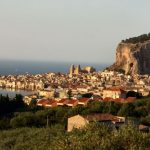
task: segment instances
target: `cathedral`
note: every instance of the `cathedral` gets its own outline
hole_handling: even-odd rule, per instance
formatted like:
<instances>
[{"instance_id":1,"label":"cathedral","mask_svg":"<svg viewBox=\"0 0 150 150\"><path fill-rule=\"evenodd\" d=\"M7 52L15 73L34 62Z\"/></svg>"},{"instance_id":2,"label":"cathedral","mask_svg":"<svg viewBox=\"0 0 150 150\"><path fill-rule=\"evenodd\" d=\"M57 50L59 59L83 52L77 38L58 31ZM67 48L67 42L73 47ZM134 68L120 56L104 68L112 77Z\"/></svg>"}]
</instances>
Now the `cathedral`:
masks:
<instances>
[{"instance_id":1,"label":"cathedral","mask_svg":"<svg viewBox=\"0 0 150 150\"><path fill-rule=\"evenodd\" d=\"M81 69L80 65L74 66L75 65L71 65L69 73L70 76L77 75L84 73L92 73L96 71L96 69L92 67L88 66L82 69Z\"/></svg>"}]
</instances>

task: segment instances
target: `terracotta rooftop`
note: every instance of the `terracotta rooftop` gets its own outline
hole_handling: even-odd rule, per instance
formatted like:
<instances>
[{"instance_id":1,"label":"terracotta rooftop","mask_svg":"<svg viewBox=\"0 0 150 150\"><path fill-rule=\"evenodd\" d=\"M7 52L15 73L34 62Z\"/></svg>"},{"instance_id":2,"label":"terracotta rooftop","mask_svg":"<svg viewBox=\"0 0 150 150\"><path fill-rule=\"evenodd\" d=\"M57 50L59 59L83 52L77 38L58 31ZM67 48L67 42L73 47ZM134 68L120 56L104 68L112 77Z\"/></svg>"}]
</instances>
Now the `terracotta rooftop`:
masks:
<instances>
[{"instance_id":1,"label":"terracotta rooftop","mask_svg":"<svg viewBox=\"0 0 150 150\"><path fill-rule=\"evenodd\" d=\"M57 102L56 100L49 100L49 102L48 100L46 104L49 105L50 105Z\"/></svg>"},{"instance_id":2,"label":"terracotta rooftop","mask_svg":"<svg viewBox=\"0 0 150 150\"><path fill-rule=\"evenodd\" d=\"M73 104L79 101L77 100L69 100L68 104Z\"/></svg>"},{"instance_id":3,"label":"terracotta rooftop","mask_svg":"<svg viewBox=\"0 0 150 150\"><path fill-rule=\"evenodd\" d=\"M84 116L84 118L90 121L118 121L119 123L119 119L117 117L110 114L95 114L91 115L88 115Z\"/></svg>"},{"instance_id":4,"label":"terracotta rooftop","mask_svg":"<svg viewBox=\"0 0 150 150\"><path fill-rule=\"evenodd\" d=\"M43 99L41 100L39 100L37 104L38 105L50 105L58 101L54 100L51 100Z\"/></svg>"},{"instance_id":5,"label":"terracotta rooftop","mask_svg":"<svg viewBox=\"0 0 150 150\"><path fill-rule=\"evenodd\" d=\"M62 103L70 99L62 99L58 101L60 102L58 103Z\"/></svg>"},{"instance_id":6,"label":"terracotta rooftop","mask_svg":"<svg viewBox=\"0 0 150 150\"><path fill-rule=\"evenodd\" d=\"M38 101L37 104L41 104L42 105L46 104L49 100L45 99L42 99Z\"/></svg>"},{"instance_id":7,"label":"terracotta rooftop","mask_svg":"<svg viewBox=\"0 0 150 150\"><path fill-rule=\"evenodd\" d=\"M126 100L126 101L131 102L137 99L135 98L137 97L128 97Z\"/></svg>"},{"instance_id":8,"label":"terracotta rooftop","mask_svg":"<svg viewBox=\"0 0 150 150\"><path fill-rule=\"evenodd\" d=\"M112 101L113 99L114 98L107 97L102 100L107 101Z\"/></svg>"},{"instance_id":9,"label":"terracotta rooftop","mask_svg":"<svg viewBox=\"0 0 150 150\"><path fill-rule=\"evenodd\" d=\"M83 102L82 103L90 101L89 100L89 98L83 98L79 99L79 102Z\"/></svg>"}]
</instances>

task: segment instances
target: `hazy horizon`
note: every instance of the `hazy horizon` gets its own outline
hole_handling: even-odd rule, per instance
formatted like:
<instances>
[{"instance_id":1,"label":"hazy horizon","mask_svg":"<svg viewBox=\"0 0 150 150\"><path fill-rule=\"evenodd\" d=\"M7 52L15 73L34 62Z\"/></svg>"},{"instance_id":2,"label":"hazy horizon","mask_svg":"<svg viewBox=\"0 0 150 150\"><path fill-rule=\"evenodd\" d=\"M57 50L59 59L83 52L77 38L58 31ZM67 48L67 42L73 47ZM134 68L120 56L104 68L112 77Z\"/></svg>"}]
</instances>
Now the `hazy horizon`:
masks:
<instances>
[{"instance_id":1,"label":"hazy horizon","mask_svg":"<svg viewBox=\"0 0 150 150\"><path fill-rule=\"evenodd\" d=\"M55 72L68 73L71 65L74 64L75 66L80 64L82 69L83 68L86 66L92 66L98 71L102 70L109 66L110 64L92 63L86 62L88 63L74 62L54 62L44 61L30 61L6 60L0 60L0 75L11 75L9 74L15 75L22 74L26 74L27 72L31 74L35 74L51 72Z\"/></svg>"},{"instance_id":2,"label":"hazy horizon","mask_svg":"<svg viewBox=\"0 0 150 150\"><path fill-rule=\"evenodd\" d=\"M0 0L0 52L0 59L3 60L31 61L70 62L88 63L110 64L115 61L115 51L118 43L123 39L139 35L150 32L149 29L150 21L147 16L150 12L149 5L150 7L150 1L146 0L121 0L93 0L95 1L87 0L45 0L41 1L31 0L21 1L15 0L12 1Z\"/></svg>"},{"instance_id":3,"label":"hazy horizon","mask_svg":"<svg viewBox=\"0 0 150 150\"><path fill-rule=\"evenodd\" d=\"M66 64L64 63L68 64L73 65L71 64L77 65L81 65L79 64L83 65L81 64L85 65L92 64L90 65L95 64L99 65L97 64L102 65L110 65L115 62L97 62L83 61L85 62L79 61L70 61L72 60L68 61L63 61L59 60L61 61L55 60L42 60L38 59L40 60L36 60L28 59L29 60L23 59L0 59L0 62L18 62L31 63L29 62L37 63L41 63L39 62L46 63L56 63L54 64L59 63L57 64L62 63Z\"/></svg>"}]
</instances>

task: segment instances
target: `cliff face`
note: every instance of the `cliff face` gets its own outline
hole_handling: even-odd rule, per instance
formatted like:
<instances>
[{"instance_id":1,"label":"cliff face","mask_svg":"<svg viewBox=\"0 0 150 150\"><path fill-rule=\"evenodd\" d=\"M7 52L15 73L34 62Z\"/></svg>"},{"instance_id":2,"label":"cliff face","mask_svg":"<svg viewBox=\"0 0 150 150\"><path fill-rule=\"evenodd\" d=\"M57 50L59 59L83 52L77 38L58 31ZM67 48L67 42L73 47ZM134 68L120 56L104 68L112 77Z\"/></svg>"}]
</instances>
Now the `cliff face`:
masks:
<instances>
[{"instance_id":1,"label":"cliff face","mask_svg":"<svg viewBox=\"0 0 150 150\"><path fill-rule=\"evenodd\" d=\"M135 44L127 43L120 43L117 48L116 53L116 61L110 68L110 69L117 70L124 70L126 74L150 74L150 41L147 41L147 42Z\"/></svg>"}]
</instances>

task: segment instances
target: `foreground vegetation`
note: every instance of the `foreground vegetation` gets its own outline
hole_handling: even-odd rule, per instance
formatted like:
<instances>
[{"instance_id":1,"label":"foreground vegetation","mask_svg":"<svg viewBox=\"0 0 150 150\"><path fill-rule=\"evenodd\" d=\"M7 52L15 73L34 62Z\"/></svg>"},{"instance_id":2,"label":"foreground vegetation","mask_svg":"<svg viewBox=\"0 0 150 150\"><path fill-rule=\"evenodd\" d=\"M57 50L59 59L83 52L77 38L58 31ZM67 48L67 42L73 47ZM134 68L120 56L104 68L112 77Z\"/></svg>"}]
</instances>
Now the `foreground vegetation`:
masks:
<instances>
[{"instance_id":1,"label":"foreground vegetation","mask_svg":"<svg viewBox=\"0 0 150 150\"><path fill-rule=\"evenodd\" d=\"M139 132L136 123L134 125L134 120L138 120L138 124L142 123L142 124L150 126L150 99L149 97L137 100L133 102L127 103L103 102L98 102L94 101L89 103L87 107L79 106L72 108L64 106L63 107L49 108L37 107L35 101L32 101L29 106L28 106L23 103L22 96L18 95L11 101L8 96L0 96L0 150L43 150L54 149L59 150L63 149L72 150L78 150L83 149L87 150L98 149L106 150L111 149L118 150L122 149L123 150L137 149L138 150L149 149L150 145L150 133L143 133ZM114 115L123 116L127 117L133 120L133 125L125 126L118 130L112 128L108 126L100 125L95 123L89 125L86 129L80 130L74 130L73 132L69 133L66 132L67 124L67 118L78 114L85 115L93 113L110 113Z\"/></svg>"},{"instance_id":2,"label":"foreground vegetation","mask_svg":"<svg viewBox=\"0 0 150 150\"><path fill-rule=\"evenodd\" d=\"M0 131L0 149L3 150L58 150L111 150L148 150L150 147L150 133L142 133L137 130L136 127L132 126L125 126L119 129L120 130L115 130L108 126L100 125L95 123L88 125L85 129L79 130L74 130L73 132L69 133L65 132L64 128L60 126L54 126L50 128L25 128L15 129L7 131Z\"/></svg>"}]
</instances>

